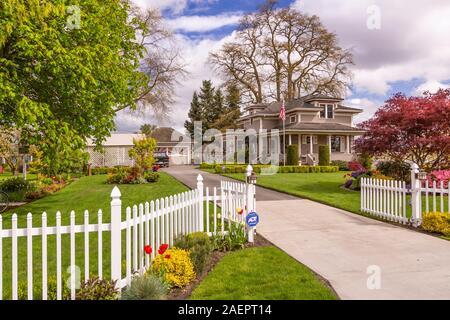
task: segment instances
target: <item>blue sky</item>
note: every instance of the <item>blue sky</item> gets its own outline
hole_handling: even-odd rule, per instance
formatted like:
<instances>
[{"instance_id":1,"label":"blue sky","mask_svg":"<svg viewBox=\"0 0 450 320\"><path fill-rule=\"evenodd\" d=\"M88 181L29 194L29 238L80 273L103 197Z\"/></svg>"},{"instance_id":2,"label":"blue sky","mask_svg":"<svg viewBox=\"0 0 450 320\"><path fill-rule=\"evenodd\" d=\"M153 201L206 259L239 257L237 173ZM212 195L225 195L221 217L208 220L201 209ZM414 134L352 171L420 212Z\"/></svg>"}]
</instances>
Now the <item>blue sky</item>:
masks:
<instances>
[{"instance_id":1,"label":"blue sky","mask_svg":"<svg viewBox=\"0 0 450 320\"><path fill-rule=\"evenodd\" d=\"M336 33L342 46L353 50L356 63L352 70L354 76L351 88L346 97L346 105L364 108L364 112L356 121L362 121L371 117L378 107L395 92L402 92L408 95L416 95L426 90L434 91L440 88L450 86L450 15L450 0L431 0L426 3L420 0L400 1L382 0L282 0L278 4L279 8L290 6L308 14L317 14L328 29ZM192 94L201 84L201 80L210 79L219 86L221 79L211 69L206 60L210 51L218 49L224 43L231 38L237 22L242 15L256 10L263 1L247 0L133 0L143 8L150 7L159 9L167 20L167 24L176 34L190 73L188 78L177 90L177 98L170 121L166 123L155 123L161 125L171 125L177 128L182 128L187 115ZM118 129L133 131L145 122L154 122L151 116L127 116L118 121ZM368 28L368 20L376 17L379 28Z\"/></svg>"}]
</instances>

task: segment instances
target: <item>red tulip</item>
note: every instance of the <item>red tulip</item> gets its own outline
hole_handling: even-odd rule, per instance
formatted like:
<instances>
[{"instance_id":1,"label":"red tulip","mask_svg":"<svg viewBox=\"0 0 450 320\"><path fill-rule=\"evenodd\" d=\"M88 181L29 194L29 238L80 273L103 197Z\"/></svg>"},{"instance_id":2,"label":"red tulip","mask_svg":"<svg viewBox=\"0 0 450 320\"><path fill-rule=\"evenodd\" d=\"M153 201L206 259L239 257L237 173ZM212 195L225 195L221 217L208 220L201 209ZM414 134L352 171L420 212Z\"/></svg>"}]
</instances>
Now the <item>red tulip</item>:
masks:
<instances>
[{"instance_id":1,"label":"red tulip","mask_svg":"<svg viewBox=\"0 0 450 320\"><path fill-rule=\"evenodd\" d=\"M146 245L144 248L145 253L149 255L153 252L151 251L153 251L151 246L150 245Z\"/></svg>"},{"instance_id":2,"label":"red tulip","mask_svg":"<svg viewBox=\"0 0 450 320\"><path fill-rule=\"evenodd\" d=\"M161 256L162 255L165 253L169 246L168 244L162 244L159 249L158 252Z\"/></svg>"},{"instance_id":3,"label":"red tulip","mask_svg":"<svg viewBox=\"0 0 450 320\"><path fill-rule=\"evenodd\" d=\"M237 211L238 214L241 215L244 213L244 209L240 208L238 208Z\"/></svg>"}]
</instances>

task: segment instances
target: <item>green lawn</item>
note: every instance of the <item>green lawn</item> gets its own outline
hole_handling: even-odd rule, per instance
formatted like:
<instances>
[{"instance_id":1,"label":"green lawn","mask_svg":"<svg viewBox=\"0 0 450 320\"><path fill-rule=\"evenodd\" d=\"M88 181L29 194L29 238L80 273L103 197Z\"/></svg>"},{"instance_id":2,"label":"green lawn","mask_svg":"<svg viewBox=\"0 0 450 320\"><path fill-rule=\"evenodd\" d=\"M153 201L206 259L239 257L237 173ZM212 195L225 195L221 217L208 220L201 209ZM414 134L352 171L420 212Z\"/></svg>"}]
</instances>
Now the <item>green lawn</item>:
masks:
<instances>
[{"instance_id":1,"label":"green lawn","mask_svg":"<svg viewBox=\"0 0 450 320\"><path fill-rule=\"evenodd\" d=\"M71 209L77 213L76 222L82 225L84 210L90 210L90 223L97 224L97 213L99 209L103 209L103 223L110 222L110 196L113 186L106 184L106 176L95 176L81 178L59 192L9 212L2 214L3 220L3 229L11 228L11 215L17 212L19 227L26 227L26 216L28 212L33 213L33 227L41 226L41 215L45 210L48 215L48 226L56 225L55 215L58 210L62 212L62 225L69 225L69 216ZM122 193L123 208L133 205L183 192L189 189L169 175L162 173L159 183L144 185L125 185L119 186ZM10 294L11 278L11 239L3 239L3 274L4 298L8 298ZM41 282L41 237L33 237L33 273L35 285ZM19 270L19 283L27 280L27 257L26 238L20 238L18 242L19 258L18 266ZM56 243L55 236L48 236L48 260L49 276L56 276ZM97 273L98 255L97 237L96 233L90 233L90 269L93 275ZM76 264L81 268L81 275L84 279L84 241L83 234L76 234ZM110 242L109 233L105 232L103 236L103 272L105 277L110 274L109 266L110 254L109 248ZM69 249L69 235L62 235L62 242L63 253L62 255L63 275L64 280L68 275L65 271L70 264ZM123 220L125 217L125 210L123 210Z\"/></svg>"},{"instance_id":2,"label":"green lawn","mask_svg":"<svg viewBox=\"0 0 450 320\"><path fill-rule=\"evenodd\" d=\"M360 193L339 188L345 181L344 175L348 173L339 171L338 173L315 173L303 174L301 173L279 174L267 176L258 176L257 184L260 186L280 191L304 198L310 199L319 202L356 213L360 213ZM244 181L245 174L226 174L225 176Z\"/></svg>"},{"instance_id":3,"label":"green lawn","mask_svg":"<svg viewBox=\"0 0 450 320\"><path fill-rule=\"evenodd\" d=\"M280 250L274 247L263 247L259 248L252 248L230 253L226 255L193 292L191 299L196 300L333 300L337 298L334 292L323 283L308 269Z\"/></svg>"}]
</instances>

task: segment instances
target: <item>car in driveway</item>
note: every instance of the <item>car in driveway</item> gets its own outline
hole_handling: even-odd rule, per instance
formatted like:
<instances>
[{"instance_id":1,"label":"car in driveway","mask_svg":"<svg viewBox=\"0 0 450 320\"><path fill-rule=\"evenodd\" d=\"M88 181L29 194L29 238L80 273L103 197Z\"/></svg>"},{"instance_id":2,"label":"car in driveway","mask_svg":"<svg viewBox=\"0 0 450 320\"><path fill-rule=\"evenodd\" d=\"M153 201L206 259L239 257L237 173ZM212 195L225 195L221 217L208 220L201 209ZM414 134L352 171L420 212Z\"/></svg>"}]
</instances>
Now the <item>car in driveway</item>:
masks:
<instances>
[{"instance_id":1,"label":"car in driveway","mask_svg":"<svg viewBox=\"0 0 450 320\"><path fill-rule=\"evenodd\" d=\"M170 160L169 156L167 152L156 152L155 154L154 152L155 165L159 166L160 167L169 167L170 165Z\"/></svg>"}]
</instances>

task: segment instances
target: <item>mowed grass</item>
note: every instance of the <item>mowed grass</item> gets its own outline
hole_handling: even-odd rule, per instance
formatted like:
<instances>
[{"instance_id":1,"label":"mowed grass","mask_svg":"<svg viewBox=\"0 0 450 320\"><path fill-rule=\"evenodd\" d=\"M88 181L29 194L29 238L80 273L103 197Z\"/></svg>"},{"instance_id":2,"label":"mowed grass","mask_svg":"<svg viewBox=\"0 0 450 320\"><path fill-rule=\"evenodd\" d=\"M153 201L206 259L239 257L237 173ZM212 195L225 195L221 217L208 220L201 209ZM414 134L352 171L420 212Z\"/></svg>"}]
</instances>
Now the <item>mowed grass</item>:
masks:
<instances>
[{"instance_id":1,"label":"mowed grass","mask_svg":"<svg viewBox=\"0 0 450 320\"><path fill-rule=\"evenodd\" d=\"M274 247L261 247L259 248L251 248L227 254L194 291L189 299L198 300L334 300L338 297L333 291L317 278L315 274L282 251Z\"/></svg>"},{"instance_id":2,"label":"mowed grass","mask_svg":"<svg viewBox=\"0 0 450 320\"><path fill-rule=\"evenodd\" d=\"M338 172L336 173L314 173L304 174L300 173L282 174L278 174L267 176L258 176L257 184L263 187L287 193L296 196L309 199L360 214L360 193L343 189L340 187L345 181L344 175L348 172ZM239 180L244 181L245 174L226 174L225 176Z\"/></svg>"},{"instance_id":3,"label":"mowed grass","mask_svg":"<svg viewBox=\"0 0 450 320\"><path fill-rule=\"evenodd\" d=\"M100 208L103 212L103 223L108 223L110 219L110 196L113 186L106 184L106 176L82 177L57 193L24 206L2 214L3 222L3 229L9 229L11 225L11 218L14 212L18 215L18 226L22 228L26 227L26 217L29 212L33 214L33 227L41 227L41 216L44 210L47 214L48 226L56 226L56 212L61 211L61 222L62 226L70 224L70 213L73 209L76 214L76 224L83 224L84 218L84 211L88 210L90 214L89 220L91 224L97 224L97 213ZM169 175L161 173L160 181L154 184L140 185L123 185L119 187L122 194L122 219L125 219L125 207L134 205L180 193L188 190L188 188ZM11 238L3 239L3 271L1 275L3 277L4 299L10 298L12 278L11 267L12 263ZM33 282L38 289L41 282L42 258L41 237L37 236L33 238ZM27 245L26 238L19 238L18 245L18 276L19 282L25 283L27 279ZM89 242L90 256L89 263L90 275L98 275L98 242L97 233L90 233ZM56 277L56 236L48 236L48 263L49 277ZM103 276L107 278L110 274L110 232L104 232L102 239L103 251ZM69 275L66 271L70 264L70 244L68 235L62 235L62 264L63 280L67 279ZM80 279L84 279L84 234L76 234L76 265L81 269ZM122 236L123 242L122 249L125 250L125 236Z\"/></svg>"}]
</instances>

